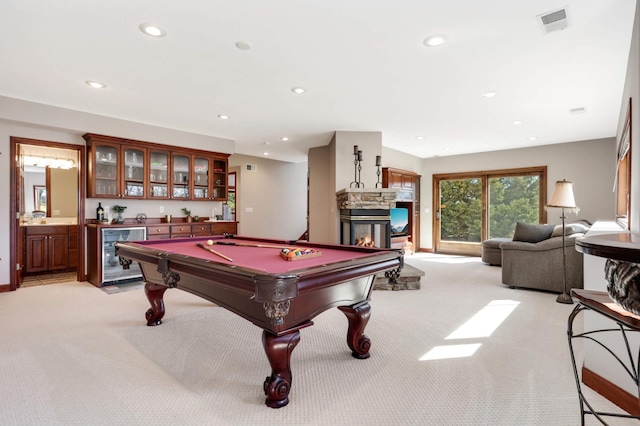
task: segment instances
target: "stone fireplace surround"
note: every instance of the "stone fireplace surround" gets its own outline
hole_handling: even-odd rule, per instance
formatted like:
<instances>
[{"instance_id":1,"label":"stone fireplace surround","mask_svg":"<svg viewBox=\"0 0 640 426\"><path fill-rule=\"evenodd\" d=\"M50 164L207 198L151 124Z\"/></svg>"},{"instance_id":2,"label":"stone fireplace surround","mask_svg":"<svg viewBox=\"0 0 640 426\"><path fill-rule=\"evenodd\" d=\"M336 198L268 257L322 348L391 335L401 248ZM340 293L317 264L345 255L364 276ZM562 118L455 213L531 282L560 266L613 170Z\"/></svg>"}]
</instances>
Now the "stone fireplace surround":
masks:
<instances>
[{"instance_id":1,"label":"stone fireplace surround","mask_svg":"<svg viewBox=\"0 0 640 426\"><path fill-rule=\"evenodd\" d=\"M344 189L336 193L338 207L340 211L341 231L341 244L357 244L361 238L366 236L374 241L376 247L390 248L390 208L395 207L396 189L380 188L370 189L364 188L362 189Z\"/></svg>"},{"instance_id":2,"label":"stone fireplace surround","mask_svg":"<svg viewBox=\"0 0 640 426\"><path fill-rule=\"evenodd\" d=\"M390 188L371 188L355 189L351 188L341 190L336 193L337 203L342 217L342 212L359 211L364 212L369 211L389 210L395 206L396 195L397 191ZM421 277L424 276L424 272L405 263L398 278L392 279L385 275L380 275L375 278L374 285L374 289L379 290L418 290L421 286Z\"/></svg>"}]
</instances>

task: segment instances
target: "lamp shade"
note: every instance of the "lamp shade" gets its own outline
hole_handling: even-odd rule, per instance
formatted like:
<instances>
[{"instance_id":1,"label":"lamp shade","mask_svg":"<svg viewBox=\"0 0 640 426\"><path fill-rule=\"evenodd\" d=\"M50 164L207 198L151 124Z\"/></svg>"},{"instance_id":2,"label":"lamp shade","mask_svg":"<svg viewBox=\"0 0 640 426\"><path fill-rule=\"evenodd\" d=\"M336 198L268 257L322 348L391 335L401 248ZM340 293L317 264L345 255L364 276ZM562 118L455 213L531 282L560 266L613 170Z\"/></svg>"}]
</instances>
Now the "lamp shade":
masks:
<instances>
[{"instance_id":1,"label":"lamp shade","mask_svg":"<svg viewBox=\"0 0 640 426\"><path fill-rule=\"evenodd\" d=\"M572 182L564 180L556 182L554 191L550 201L547 207L566 208L577 208L576 207L573 191L573 186Z\"/></svg>"}]
</instances>

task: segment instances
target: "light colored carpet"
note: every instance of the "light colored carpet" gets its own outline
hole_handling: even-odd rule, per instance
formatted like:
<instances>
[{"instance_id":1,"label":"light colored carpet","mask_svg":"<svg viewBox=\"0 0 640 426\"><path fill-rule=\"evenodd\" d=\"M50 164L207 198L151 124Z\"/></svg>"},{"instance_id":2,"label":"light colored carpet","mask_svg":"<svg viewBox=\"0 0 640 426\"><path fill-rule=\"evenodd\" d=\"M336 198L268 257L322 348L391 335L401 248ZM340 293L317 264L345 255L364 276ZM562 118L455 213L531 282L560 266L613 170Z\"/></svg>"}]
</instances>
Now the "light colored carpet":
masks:
<instances>
[{"instance_id":1,"label":"light colored carpet","mask_svg":"<svg viewBox=\"0 0 640 426\"><path fill-rule=\"evenodd\" d=\"M312 326L301 331L301 341L292 354L293 385L288 406L277 410L265 407L262 383L271 370L261 345L261 330L231 313L185 292L171 289L165 293L167 312L161 327L146 327L143 314L149 307L142 288L109 295L87 283L70 283L32 287L0 295L0 320L3 325L0 347L0 423L12 425L38 424L57 425L103 424L242 425L274 424L299 425L579 425L579 406L567 348L566 321L573 306L555 303L556 294L506 288L500 281L500 268L483 265L478 258L418 254L407 258L408 263L425 271L421 290L375 291L372 298L372 316L365 333L372 339L371 357L365 361L352 358L346 343L346 317L336 309L321 314ZM491 302L516 307L489 336L446 338ZM420 361L432 348L460 344L479 344L473 356ZM619 412L618 408L588 389L587 393L598 408ZM631 424L627 419L611 419L611 425ZM599 424L593 417L587 417L587 424Z\"/></svg>"}]
</instances>

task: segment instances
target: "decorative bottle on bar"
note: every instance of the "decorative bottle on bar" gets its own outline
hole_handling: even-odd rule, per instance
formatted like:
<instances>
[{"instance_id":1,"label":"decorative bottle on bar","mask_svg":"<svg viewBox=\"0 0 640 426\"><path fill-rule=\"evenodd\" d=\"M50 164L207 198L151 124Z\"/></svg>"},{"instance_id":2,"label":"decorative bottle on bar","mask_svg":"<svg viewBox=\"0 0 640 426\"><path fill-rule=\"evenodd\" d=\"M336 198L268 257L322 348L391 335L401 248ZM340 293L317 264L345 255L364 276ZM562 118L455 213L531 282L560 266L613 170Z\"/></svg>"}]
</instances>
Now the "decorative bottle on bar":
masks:
<instances>
[{"instance_id":1,"label":"decorative bottle on bar","mask_svg":"<svg viewBox=\"0 0 640 426\"><path fill-rule=\"evenodd\" d=\"M101 202L99 202L99 205L96 210L96 215L97 221L101 222L104 221L104 210L102 206L101 207Z\"/></svg>"}]
</instances>

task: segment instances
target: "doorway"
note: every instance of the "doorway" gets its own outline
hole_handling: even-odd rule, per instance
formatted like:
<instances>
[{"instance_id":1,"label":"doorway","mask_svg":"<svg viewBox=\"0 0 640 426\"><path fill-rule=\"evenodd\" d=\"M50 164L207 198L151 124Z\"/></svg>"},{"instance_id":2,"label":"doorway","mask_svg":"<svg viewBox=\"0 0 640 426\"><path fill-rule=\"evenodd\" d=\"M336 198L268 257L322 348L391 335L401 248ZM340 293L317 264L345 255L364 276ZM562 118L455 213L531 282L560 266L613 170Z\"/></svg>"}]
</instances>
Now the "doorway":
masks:
<instances>
[{"instance_id":1,"label":"doorway","mask_svg":"<svg viewBox=\"0 0 640 426\"><path fill-rule=\"evenodd\" d=\"M56 214L75 218L75 223L69 221L69 247L75 248L76 260L75 280L86 281L84 254L85 240L84 235L85 173L84 169L85 147L86 146L16 137L10 137L10 209L12 218L10 226L10 245L16 249L11 251L11 264L17 266L10 276L9 290L13 291L21 286L25 271L25 232L27 221L39 220L44 211L45 219ZM62 197L70 197L62 200L51 196L56 193L56 185L51 183L52 176L61 176L60 171L65 168L53 170L58 167L62 159L74 161L75 165L75 189L70 191L62 185L58 185L57 193ZM42 185L38 177L28 176L25 172L25 164L32 164L26 157L41 159L44 167L45 190L42 192ZM68 212L63 211L70 205L74 207ZM38 183L29 182L35 178Z\"/></svg>"},{"instance_id":2,"label":"doorway","mask_svg":"<svg viewBox=\"0 0 640 426\"><path fill-rule=\"evenodd\" d=\"M516 222L539 223L546 223L546 212L544 208L546 201L546 166L540 167L434 175L433 184L434 222L433 226L434 234L433 239L435 252L475 255L481 255L481 242L490 238L512 238Z\"/></svg>"}]
</instances>

